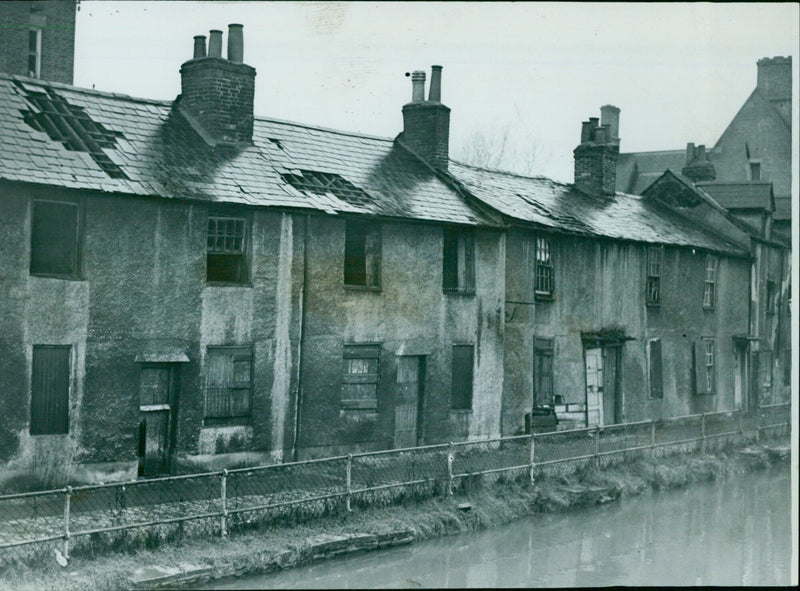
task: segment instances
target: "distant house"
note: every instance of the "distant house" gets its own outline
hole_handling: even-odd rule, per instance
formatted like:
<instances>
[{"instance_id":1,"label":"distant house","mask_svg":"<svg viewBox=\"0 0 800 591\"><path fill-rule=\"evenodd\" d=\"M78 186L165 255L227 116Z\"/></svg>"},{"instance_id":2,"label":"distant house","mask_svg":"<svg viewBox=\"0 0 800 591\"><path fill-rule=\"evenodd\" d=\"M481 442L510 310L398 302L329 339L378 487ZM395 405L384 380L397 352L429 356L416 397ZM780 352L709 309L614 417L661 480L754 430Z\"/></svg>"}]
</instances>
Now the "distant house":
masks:
<instances>
[{"instance_id":1,"label":"distant house","mask_svg":"<svg viewBox=\"0 0 800 591\"><path fill-rule=\"evenodd\" d=\"M0 462L5 472L33 469L45 460L81 464L98 474L130 476L493 437L531 430L537 411L553 409L562 426L609 423L743 406L735 375L737 337L748 334L750 244L736 225L712 227L685 214L683 201L615 193L618 110L604 106L602 123L593 118L583 124L574 185L471 167L449 159L450 109L441 102L441 67L434 66L427 100L423 71L412 74L412 101L402 107L404 127L396 139L379 138L257 117L253 114L254 68L243 63L242 27L229 26L227 59L222 57L222 31L196 37L193 58L181 65L181 93L175 101L155 101L82 89L29 77L0 75L0 320Z\"/></svg>"}]
</instances>

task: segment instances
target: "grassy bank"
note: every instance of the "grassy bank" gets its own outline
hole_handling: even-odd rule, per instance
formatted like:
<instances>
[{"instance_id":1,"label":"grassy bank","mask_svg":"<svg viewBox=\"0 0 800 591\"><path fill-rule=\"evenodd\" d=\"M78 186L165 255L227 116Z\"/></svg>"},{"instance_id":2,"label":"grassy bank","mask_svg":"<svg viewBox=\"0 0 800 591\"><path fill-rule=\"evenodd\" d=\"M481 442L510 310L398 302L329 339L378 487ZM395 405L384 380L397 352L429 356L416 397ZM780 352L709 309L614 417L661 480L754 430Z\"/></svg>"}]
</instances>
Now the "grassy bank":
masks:
<instances>
[{"instance_id":1,"label":"grassy bank","mask_svg":"<svg viewBox=\"0 0 800 591\"><path fill-rule=\"evenodd\" d=\"M203 569L194 580L201 581L205 577L270 571L307 562L321 556L319 539L342 539L355 534L384 538L396 536L417 540L500 525L535 513L568 510L575 507L607 502L633 495L684 486L694 482L714 480L788 461L767 453L742 454L742 447L729 446L708 454L678 454L655 458L643 457L633 461L597 468L592 464L569 476L538 473L535 486L531 487L527 473L486 482L475 479L464 479L452 497L437 497L419 501L410 500L402 505L376 508L357 508L350 514L335 514L304 523L276 525L238 534L225 539L209 538L162 545L153 549L100 555L95 558L74 557L65 569L52 560L35 570L15 567L0 573L0 589L113 589L130 588L137 569L147 565L191 564ZM779 440L766 444L771 445L783 442Z\"/></svg>"}]
</instances>

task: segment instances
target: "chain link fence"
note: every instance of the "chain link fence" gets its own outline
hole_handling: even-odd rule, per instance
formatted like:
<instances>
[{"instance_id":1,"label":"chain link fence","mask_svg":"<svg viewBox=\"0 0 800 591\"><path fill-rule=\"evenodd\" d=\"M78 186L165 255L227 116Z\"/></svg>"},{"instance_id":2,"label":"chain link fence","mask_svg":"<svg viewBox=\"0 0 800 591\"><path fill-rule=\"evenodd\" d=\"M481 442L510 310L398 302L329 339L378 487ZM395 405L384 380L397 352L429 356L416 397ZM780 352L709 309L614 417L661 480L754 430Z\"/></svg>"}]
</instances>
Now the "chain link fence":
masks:
<instances>
[{"instance_id":1,"label":"chain link fence","mask_svg":"<svg viewBox=\"0 0 800 591\"><path fill-rule=\"evenodd\" d=\"M298 522L359 507L376 506L451 494L465 490L474 478L529 478L532 484L537 474L567 475L591 464L600 467L638 457L643 451L654 454L703 451L741 437L756 439L788 432L791 409L789 403L761 407L757 412L727 411L659 420L366 453L235 470L0 496L0 569L15 563L29 563L54 558L65 564L70 555L95 555L108 549L154 547L164 542L202 536L221 536L269 524Z\"/></svg>"}]
</instances>

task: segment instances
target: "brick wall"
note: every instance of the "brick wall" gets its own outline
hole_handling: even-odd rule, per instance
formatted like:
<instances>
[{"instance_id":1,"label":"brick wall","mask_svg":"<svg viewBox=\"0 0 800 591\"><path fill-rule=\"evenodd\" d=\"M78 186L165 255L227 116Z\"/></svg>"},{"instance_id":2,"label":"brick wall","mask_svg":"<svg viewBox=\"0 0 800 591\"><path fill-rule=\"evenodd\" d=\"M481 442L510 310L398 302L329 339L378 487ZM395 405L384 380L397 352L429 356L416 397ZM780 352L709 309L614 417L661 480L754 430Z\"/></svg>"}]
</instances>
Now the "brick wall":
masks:
<instances>
[{"instance_id":1,"label":"brick wall","mask_svg":"<svg viewBox=\"0 0 800 591\"><path fill-rule=\"evenodd\" d=\"M449 158L449 136L450 108L438 102L417 102L403 105L404 129L401 139L405 145L430 164L438 168L446 169Z\"/></svg>"},{"instance_id":2,"label":"brick wall","mask_svg":"<svg viewBox=\"0 0 800 591\"><path fill-rule=\"evenodd\" d=\"M615 145L584 143L574 149L575 169L575 182L593 194L614 194L616 181L616 166L619 153L619 147Z\"/></svg>"}]
</instances>

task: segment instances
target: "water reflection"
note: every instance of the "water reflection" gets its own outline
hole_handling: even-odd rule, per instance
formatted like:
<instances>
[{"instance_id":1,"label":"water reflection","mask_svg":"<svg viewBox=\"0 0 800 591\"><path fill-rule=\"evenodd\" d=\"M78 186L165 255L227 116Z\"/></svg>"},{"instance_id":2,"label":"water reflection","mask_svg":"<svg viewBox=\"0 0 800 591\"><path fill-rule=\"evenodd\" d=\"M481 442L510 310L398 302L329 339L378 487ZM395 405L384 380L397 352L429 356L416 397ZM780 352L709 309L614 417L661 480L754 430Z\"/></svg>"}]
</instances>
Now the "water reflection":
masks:
<instances>
[{"instance_id":1,"label":"water reflection","mask_svg":"<svg viewBox=\"0 0 800 591\"><path fill-rule=\"evenodd\" d=\"M410 546L329 561L276 574L219 582L215 589L295 588L534 587L592 587L610 585L783 585L789 584L791 548L790 501L791 484L788 469L743 475L733 480L627 499L619 503L564 514L539 516L489 531L434 540Z\"/></svg>"}]
</instances>

